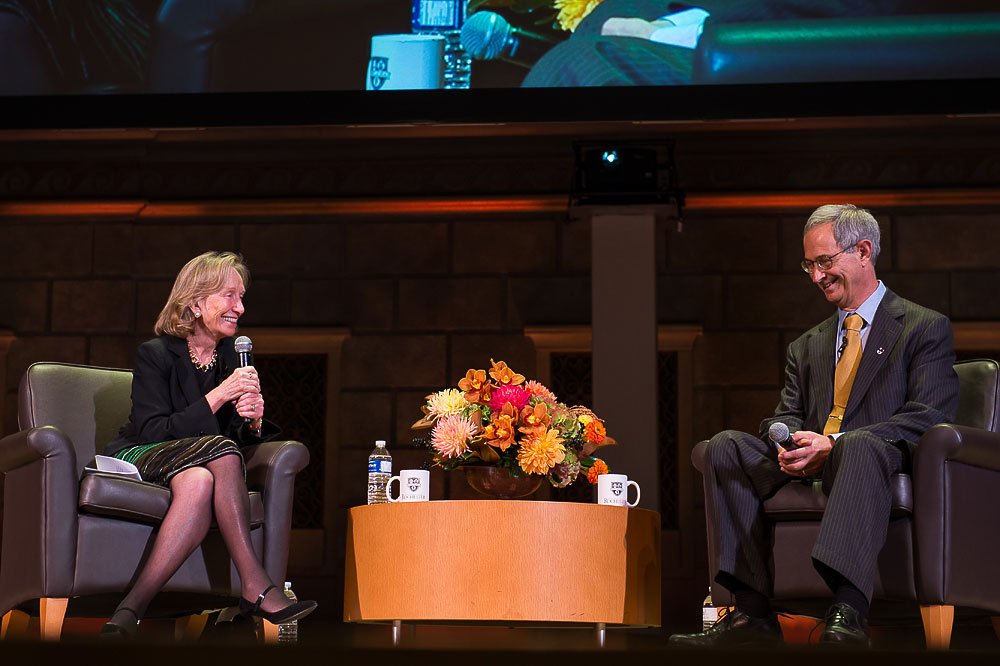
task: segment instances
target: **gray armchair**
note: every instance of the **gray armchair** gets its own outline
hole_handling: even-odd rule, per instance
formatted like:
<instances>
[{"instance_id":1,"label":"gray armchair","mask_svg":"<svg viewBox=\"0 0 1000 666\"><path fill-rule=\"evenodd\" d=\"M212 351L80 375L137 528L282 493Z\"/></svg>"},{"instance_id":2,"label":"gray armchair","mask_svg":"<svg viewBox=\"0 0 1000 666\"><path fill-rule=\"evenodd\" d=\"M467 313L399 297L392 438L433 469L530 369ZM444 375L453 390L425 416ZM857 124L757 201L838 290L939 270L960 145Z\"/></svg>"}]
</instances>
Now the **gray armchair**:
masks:
<instances>
[{"instance_id":1,"label":"gray armchair","mask_svg":"<svg viewBox=\"0 0 1000 666\"><path fill-rule=\"evenodd\" d=\"M25 611L33 612L37 601L42 639L58 639L65 614L107 617L139 571L158 524L170 504L169 489L104 473L83 473L95 455L129 417L132 371L56 363L35 363L25 373L19 385L19 432L0 440L0 473L5 474L2 549L0 553L0 613L3 617L3 634L12 634L27 624ZM295 475L309 463L308 449L296 441L267 442L244 450L250 494L251 538L271 580L284 581L287 565ZM150 615L188 617L196 632L204 626L206 610L231 606L240 593L239 578L217 530L213 529L200 547L186 560L150 606Z\"/></svg>"},{"instance_id":2,"label":"gray armchair","mask_svg":"<svg viewBox=\"0 0 1000 666\"><path fill-rule=\"evenodd\" d=\"M886 601L920 605L928 648L948 648L955 606L965 606L1000 615L1000 561L990 555L1000 548L1000 535L995 527L1000 504L994 489L1000 481L1000 436L997 432L1000 415L1000 367L994 360L970 360L955 364L960 384L960 402L955 425L937 425L927 431L913 451L913 473L895 475L893 505L886 543L880 554L872 607L873 619ZM776 606L813 613L830 603L830 590L813 567L810 555L826 502L819 483L795 481L786 485L762 504L773 534L773 598ZM717 573L713 508L706 505L710 578ZM703 473L706 467L706 442L700 442L691 454L695 467ZM719 606L733 603L727 590L713 584L712 597Z\"/></svg>"}]
</instances>

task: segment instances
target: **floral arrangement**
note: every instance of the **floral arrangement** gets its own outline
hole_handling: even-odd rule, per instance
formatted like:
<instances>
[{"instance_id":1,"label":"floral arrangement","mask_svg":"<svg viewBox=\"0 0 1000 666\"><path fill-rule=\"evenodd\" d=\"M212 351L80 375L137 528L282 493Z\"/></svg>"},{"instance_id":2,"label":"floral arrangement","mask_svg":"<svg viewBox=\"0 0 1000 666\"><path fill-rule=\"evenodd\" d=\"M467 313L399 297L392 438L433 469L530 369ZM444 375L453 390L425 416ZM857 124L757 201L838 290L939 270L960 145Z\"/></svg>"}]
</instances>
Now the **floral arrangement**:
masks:
<instances>
[{"instance_id":1,"label":"floral arrangement","mask_svg":"<svg viewBox=\"0 0 1000 666\"><path fill-rule=\"evenodd\" d=\"M556 11L555 20L561 29L572 32L587 15L603 1L601 0L472 0L468 11L473 12L482 7L490 7L495 8L504 7L519 13L528 13L550 7ZM551 14L547 15L540 11L544 17L537 22L541 23L551 18Z\"/></svg>"},{"instance_id":2,"label":"floral arrangement","mask_svg":"<svg viewBox=\"0 0 1000 666\"><path fill-rule=\"evenodd\" d=\"M496 362L491 359L490 371L470 369L456 388L449 388L430 395L422 409L424 416L411 427L415 429L432 428L428 443L435 464L448 470L469 465L482 465L506 468L511 476L544 475L554 487L566 487L582 476L595 485L598 475L609 472L604 461L591 455L600 448L617 442L606 434L605 423L586 407L564 405L548 388L513 371L502 361Z\"/></svg>"}]
</instances>

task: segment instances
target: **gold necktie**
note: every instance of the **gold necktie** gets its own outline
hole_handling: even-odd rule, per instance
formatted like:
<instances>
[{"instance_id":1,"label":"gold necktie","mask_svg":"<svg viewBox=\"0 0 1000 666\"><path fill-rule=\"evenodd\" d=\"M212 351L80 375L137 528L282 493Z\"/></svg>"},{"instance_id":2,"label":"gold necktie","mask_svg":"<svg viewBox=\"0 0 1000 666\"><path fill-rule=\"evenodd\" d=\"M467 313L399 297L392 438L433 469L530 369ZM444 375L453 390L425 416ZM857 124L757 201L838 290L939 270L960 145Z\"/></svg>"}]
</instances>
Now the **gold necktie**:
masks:
<instances>
[{"instance_id":1,"label":"gold necktie","mask_svg":"<svg viewBox=\"0 0 1000 666\"><path fill-rule=\"evenodd\" d=\"M860 361L862 349L860 331L864 322L860 315L853 313L845 317L844 324L846 345L836 366L834 382L834 400L832 409L823 431L824 435L840 432L847 403Z\"/></svg>"}]
</instances>

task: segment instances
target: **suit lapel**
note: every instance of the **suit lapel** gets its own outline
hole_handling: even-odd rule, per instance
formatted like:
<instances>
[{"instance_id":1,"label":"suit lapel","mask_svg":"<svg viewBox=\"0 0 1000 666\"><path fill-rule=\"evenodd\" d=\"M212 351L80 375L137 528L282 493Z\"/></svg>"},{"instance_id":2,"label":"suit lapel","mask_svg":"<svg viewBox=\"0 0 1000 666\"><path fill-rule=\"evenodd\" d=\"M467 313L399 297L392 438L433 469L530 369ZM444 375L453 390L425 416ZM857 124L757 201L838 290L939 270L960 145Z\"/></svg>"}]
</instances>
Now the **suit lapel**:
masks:
<instances>
[{"instance_id":1,"label":"suit lapel","mask_svg":"<svg viewBox=\"0 0 1000 666\"><path fill-rule=\"evenodd\" d=\"M902 332L904 325L902 321L904 311L899 298L892 292L887 290L875 314L871 331L866 342L845 411L845 422L863 399L876 375L885 365ZM881 348L884 353L878 353Z\"/></svg>"},{"instance_id":2,"label":"suit lapel","mask_svg":"<svg viewBox=\"0 0 1000 666\"><path fill-rule=\"evenodd\" d=\"M808 389L815 398L814 406L815 412L814 418L821 430L826 421L832 406L832 392L834 376L834 359L838 319L835 315L829 319L823 322L812 339L809 346L809 366L811 370L810 385Z\"/></svg>"},{"instance_id":3,"label":"suit lapel","mask_svg":"<svg viewBox=\"0 0 1000 666\"><path fill-rule=\"evenodd\" d=\"M193 364L191 363L186 341L180 338L168 337L168 348L174 356L174 369L182 392L188 404L193 404L204 397L198 385Z\"/></svg>"}]
</instances>

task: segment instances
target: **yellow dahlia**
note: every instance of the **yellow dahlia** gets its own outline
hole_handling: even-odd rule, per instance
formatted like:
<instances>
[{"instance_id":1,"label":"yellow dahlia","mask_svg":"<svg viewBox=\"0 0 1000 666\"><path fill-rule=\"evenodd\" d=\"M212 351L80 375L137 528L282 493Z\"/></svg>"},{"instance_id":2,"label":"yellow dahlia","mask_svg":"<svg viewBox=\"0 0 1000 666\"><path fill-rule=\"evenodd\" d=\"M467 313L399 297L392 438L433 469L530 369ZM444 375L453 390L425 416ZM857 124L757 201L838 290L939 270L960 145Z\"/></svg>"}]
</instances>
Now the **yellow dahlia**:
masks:
<instances>
[{"instance_id":1,"label":"yellow dahlia","mask_svg":"<svg viewBox=\"0 0 1000 666\"><path fill-rule=\"evenodd\" d=\"M445 389L427 397L428 405L428 416L433 419L438 419L449 415L461 413L468 404L465 399L463 392L457 389Z\"/></svg>"},{"instance_id":2,"label":"yellow dahlia","mask_svg":"<svg viewBox=\"0 0 1000 666\"><path fill-rule=\"evenodd\" d=\"M479 428L467 417L461 415L453 414L441 418L435 426L431 434L431 444L438 453L446 459L460 456L468 450L471 439L478 434Z\"/></svg>"},{"instance_id":3,"label":"yellow dahlia","mask_svg":"<svg viewBox=\"0 0 1000 666\"><path fill-rule=\"evenodd\" d=\"M595 8L600 4L602 0L555 0L553 7L559 10L557 18L561 28L568 31L574 31L582 20Z\"/></svg>"},{"instance_id":4,"label":"yellow dahlia","mask_svg":"<svg viewBox=\"0 0 1000 666\"><path fill-rule=\"evenodd\" d=\"M550 429L545 432L536 436L525 438L522 442L517 458L518 463L522 470L529 474L548 474L553 467L565 459L565 449L558 431L554 429Z\"/></svg>"}]
</instances>

